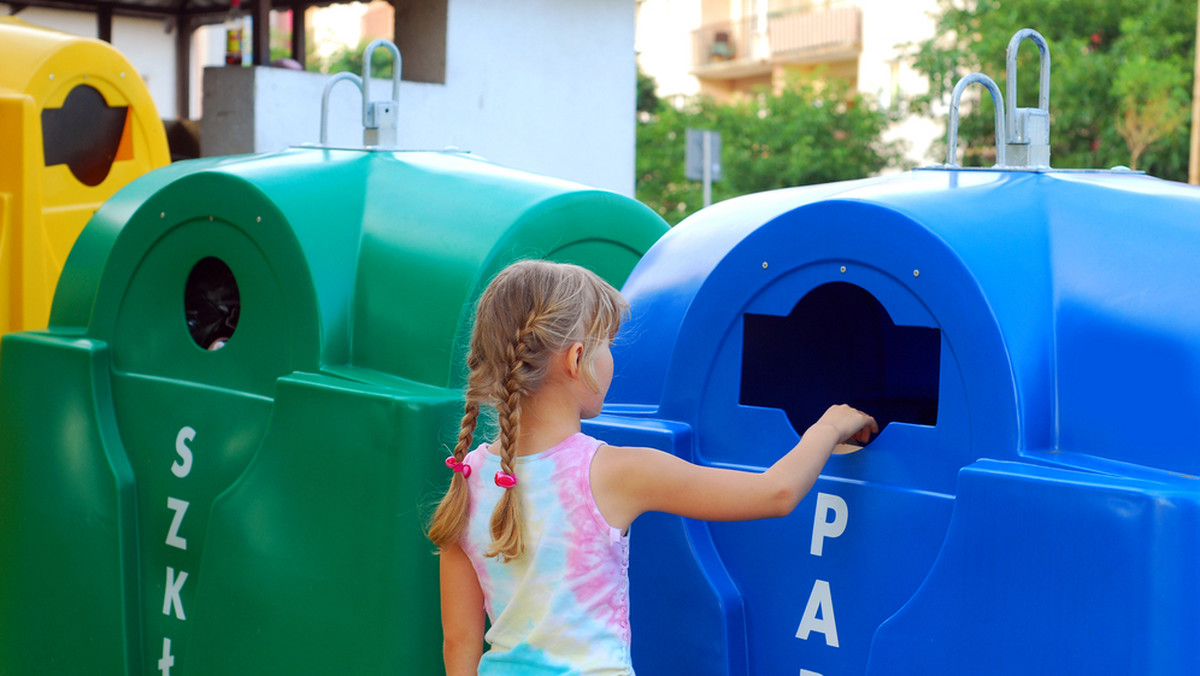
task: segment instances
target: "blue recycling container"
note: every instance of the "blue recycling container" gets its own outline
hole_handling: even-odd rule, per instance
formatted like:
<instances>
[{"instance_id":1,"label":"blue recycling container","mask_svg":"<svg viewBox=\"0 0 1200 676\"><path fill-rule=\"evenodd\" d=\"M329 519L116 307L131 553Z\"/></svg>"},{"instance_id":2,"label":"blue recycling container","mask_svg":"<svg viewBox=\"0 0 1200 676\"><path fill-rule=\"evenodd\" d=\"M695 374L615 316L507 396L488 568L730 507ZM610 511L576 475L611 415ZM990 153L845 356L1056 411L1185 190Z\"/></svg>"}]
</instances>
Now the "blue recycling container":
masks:
<instances>
[{"instance_id":1,"label":"blue recycling container","mask_svg":"<svg viewBox=\"0 0 1200 676\"><path fill-rule=\"evenodd\" d=\"M708 523L648 513L633 526L631 548L633 657L640 674L926 674L1200 673L1200 578L1200 456L1193 432L1200 409L1200 190L1132 172L931 168L888 177L774 191L730 200L697 213L663 237L637 265L623 288L633 311L614 348L616 371L605 412L585 429L610 443L656 447L705 466L758 470L773 464L829 404L845 402L872 413L884 428L860 453L833 457L805 501L786 518L739 523Z\"/></svg>"}]
</instances>

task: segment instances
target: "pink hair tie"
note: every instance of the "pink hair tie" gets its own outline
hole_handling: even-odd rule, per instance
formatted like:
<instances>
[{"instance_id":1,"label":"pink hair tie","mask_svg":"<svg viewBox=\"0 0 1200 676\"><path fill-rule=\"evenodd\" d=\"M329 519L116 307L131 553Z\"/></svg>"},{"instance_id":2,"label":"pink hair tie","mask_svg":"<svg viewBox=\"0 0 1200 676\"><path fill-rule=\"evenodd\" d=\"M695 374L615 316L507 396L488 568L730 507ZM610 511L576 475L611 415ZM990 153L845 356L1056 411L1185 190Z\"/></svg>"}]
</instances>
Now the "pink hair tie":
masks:
<instances>
[{"instance_id":1,"label":"pink hair tie","mask_svg":"<svg viewBox=\"0 0 1200 676\"><path fill-rule=\"evenodd\" d=\"M469 477L471 473L471 467L465 463L458 461L452 456L451 456L446 459L446 464L452 471L460 473L463 475L464 479Z\"/></svg>"},{"instance_id":2,"label":"pink hair tie","mask_svg":"<svg viewBox=\"0 0 1200 676\"><path fill-rule=\"evenodd\" d=\"M495 475L494 480L497 486L506 489L513 488L517 483L517 479L514 475L508 474L502 471L498 471Z\"/></svg>"}]
</instances>

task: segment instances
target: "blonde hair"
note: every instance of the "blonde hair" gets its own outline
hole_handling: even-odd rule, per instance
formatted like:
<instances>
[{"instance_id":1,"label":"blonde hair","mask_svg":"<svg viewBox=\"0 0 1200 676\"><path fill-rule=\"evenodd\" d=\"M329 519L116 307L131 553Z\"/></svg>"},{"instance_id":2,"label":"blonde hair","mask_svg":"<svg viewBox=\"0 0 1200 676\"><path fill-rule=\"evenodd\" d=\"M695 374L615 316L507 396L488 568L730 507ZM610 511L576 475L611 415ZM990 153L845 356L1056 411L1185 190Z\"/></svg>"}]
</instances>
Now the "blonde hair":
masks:
<instances>
[{"instance_id":1,"label":"blonde hair","mask_svg":"<svg viewBox=\"0 0 1200 676\"><path fill-rule=\"evenodd\" d=\"M452 457L460 463L470 450L482 405L495 406L498 415L501 468L515 477L515 462L522 398L539 389L544 382L553 357L577 342L584 344L580 370L587 384L598 387L591 365L595 351L616 334L628 306L618 291L590 270L574 265L531 260L511 264L493 279L478 301L467 361L468 371L464 413ZM519 486L507 489L495 509L490 523L492 542L485 555L505 561L520 557L525 550ZM466 480L460 472L454 472L448 489L431 520L428 536L437 547L458 543L466 528L469 506Z\"/></svg>"}]
</instances>

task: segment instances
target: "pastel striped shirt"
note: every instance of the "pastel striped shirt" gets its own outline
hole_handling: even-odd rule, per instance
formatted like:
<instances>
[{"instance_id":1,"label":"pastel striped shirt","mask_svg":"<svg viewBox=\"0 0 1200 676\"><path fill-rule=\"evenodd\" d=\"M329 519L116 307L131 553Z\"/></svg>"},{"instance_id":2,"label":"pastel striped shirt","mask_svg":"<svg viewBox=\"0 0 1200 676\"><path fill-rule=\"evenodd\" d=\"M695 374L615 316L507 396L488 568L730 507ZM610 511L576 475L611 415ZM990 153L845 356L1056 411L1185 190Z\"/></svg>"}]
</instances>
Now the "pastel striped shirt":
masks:
<instances>
[{"instance_id":1,"label":"pastel striped shirt","mask_svg":"<svg viewBox=\"0 0 1200 676\"><path fill-rule=\"evenodd\" d=\"M491 626L485 637L490 647L481 660L479 674L632 674L628 613L628 538L606 523L595 504L590 484L590 464L602 442L578 432L544 452L514 459L523 510L526 550L522 557L505 563L483 556L490 544L490 515L505 489L496 486L492 477L500 470L500 459L483 443L463 460L473 469L469 481L470 517L462 547L474 566L481 585Z\"/></svg>"}]
</instances>

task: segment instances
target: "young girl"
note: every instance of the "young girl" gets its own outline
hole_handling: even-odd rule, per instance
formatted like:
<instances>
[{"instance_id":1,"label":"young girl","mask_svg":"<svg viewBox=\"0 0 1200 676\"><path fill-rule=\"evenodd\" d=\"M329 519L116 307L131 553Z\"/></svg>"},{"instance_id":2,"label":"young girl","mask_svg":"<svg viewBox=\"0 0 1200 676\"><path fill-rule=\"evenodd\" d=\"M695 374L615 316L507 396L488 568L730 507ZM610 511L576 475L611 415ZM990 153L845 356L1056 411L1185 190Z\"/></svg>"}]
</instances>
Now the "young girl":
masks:
<instances>
[{"instance_id":1,"label":"young girl","mask_svg":"<svg viewBox=\"0 0 1200 676\"><path fill-rule=\"evenodd\" d=\"M632 674L628 617L628 527L642 512L660 511L703 520L741 520L788 515L808 492L836 445L853 439L864 443L878 430L874 419L848 406L831 407L787 454L762 474L698 466L659 450L610 446L582 434L580 420L598 415L614 371L610 345L628 305L616 290L584 267L527 260L506 268L492 282L479 300L469 354L465 412L455 450L446 463L455 475L431 522L429 537L439 549L445 667L448 674ZM499 438L469 451L482 405L493 405L498 412ZM485 614L492 624L485 637Z\"/></svg>"}]
</instances>

